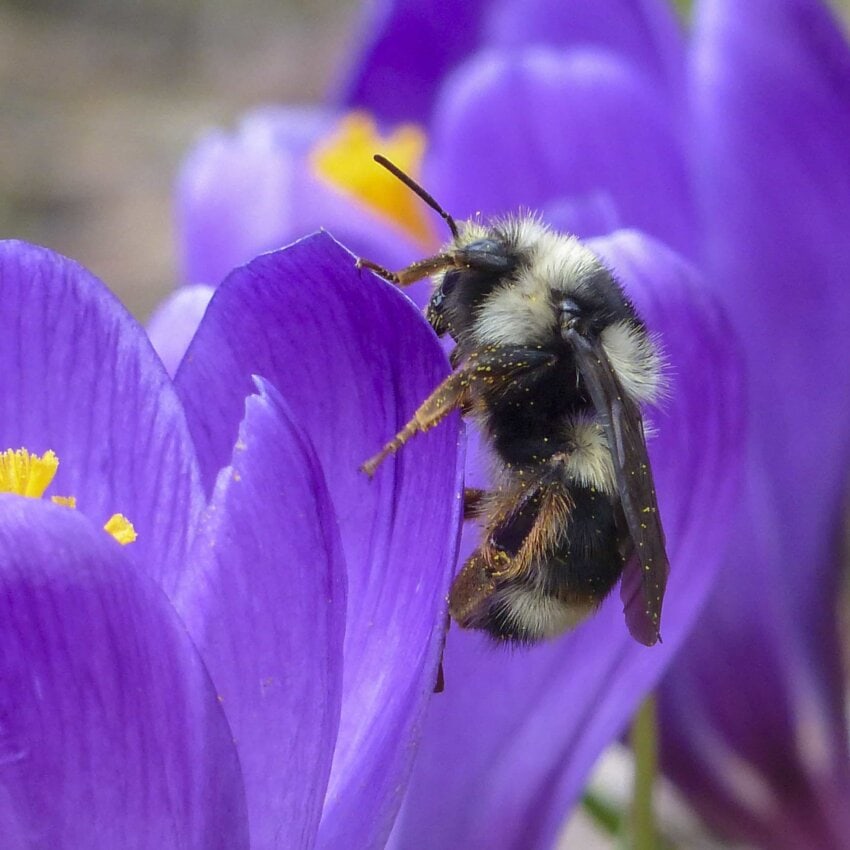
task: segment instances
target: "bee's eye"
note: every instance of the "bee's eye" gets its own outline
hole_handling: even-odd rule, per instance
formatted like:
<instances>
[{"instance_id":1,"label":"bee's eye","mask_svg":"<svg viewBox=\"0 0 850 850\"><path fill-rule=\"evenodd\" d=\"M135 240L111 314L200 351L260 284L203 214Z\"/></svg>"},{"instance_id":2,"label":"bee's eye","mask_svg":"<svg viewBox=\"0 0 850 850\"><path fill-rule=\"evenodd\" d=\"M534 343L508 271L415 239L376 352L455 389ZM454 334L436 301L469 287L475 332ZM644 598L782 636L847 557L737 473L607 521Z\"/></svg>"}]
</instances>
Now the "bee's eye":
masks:
<instances>
[{"instance_id":1,"label":"bee's eye","mask_svg":"<svg viewBox=\"0 0 850 850\"><path fill-rule=\"evenodd\" d=\"M443 297L450 295L456 286L461 274L459 270L450 270L444 277L440 288L440 292Z\"/></svg>"}]
</instances>

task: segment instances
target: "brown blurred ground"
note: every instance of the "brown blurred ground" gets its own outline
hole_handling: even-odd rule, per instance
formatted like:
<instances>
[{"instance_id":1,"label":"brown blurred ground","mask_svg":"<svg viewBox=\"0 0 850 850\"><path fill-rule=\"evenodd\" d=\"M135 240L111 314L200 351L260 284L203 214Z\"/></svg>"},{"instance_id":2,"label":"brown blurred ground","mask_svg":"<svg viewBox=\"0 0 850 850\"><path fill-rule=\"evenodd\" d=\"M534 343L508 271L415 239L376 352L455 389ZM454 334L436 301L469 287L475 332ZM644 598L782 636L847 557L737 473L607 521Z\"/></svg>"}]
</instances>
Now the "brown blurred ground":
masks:
<instances>
[{"instance_id":1,"label":"brown blurred ground","mask_svg":"<svg viewBox=\"0 0 850 850\"><path fill-rule=\"evenodd\" d=\"M302 102L319 100L328 89L356 22L358 0L63 0L0 0L0 237L18 237L46 245L80 260L113 287L136 315L144 318L176 281L170 195L173 178L182 155L206 127L231 123L243 110L263 102ZM850 0L838 0L847 11Z\"/></svg>"},{"instance_id":2,"label":"brown blurred ground","mask_svg":"<svg viewBox=\"0 0 850 850\"><path fill-rule=\"evenodd\" d=\"M356 16L356 0L227 2L223 0L18 0L0 0L0 238L18 237L43 244L80 260L109 284L138 316L145 317L176 280L170 197L173 178L183 153L206 127L232 122L243 110L262 102L303 102L319 100L328 89Z\"/></svg>"}]
</instances>

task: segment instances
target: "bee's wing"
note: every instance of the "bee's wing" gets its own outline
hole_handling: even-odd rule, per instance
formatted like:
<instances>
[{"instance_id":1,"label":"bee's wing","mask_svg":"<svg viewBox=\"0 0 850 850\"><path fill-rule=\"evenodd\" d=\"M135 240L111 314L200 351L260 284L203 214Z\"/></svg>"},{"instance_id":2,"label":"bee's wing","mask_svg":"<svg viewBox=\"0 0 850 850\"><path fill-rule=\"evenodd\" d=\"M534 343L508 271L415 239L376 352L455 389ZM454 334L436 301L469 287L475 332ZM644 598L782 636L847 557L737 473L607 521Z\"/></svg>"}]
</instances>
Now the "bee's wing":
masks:
<instances>
[{"instance_id":1,"label":"bee's wing","mask_svg":"<svg viewBox=\"0 0 850 850\"><path fill-rule=\"evenodd\" d=\"M659 628L660 606L666 579L666 574L662 581L660 589L661 596L655 611L647 601L643 565L635 552L625 561L621 581L620 594L628 629L634 639L647 646L651 646L661 639Z\"/></svg>"},{"instance_id":2,"label":"bee's wing","mask_svg":"<svg viewBox=\"0 0 850 850\"><path fill-rule=\"evenodd\" d=\"M600 342L572 330L565 331L565 337L573 349L577 366L603 425L613 460L617 486L627 529L634 545L633 556L626 558L621 585L621 592L628 629L635 639L646 645L653 645L660 637L660 617L669 566L639 406L625 396Z\"/></svg>"}]
</instances>

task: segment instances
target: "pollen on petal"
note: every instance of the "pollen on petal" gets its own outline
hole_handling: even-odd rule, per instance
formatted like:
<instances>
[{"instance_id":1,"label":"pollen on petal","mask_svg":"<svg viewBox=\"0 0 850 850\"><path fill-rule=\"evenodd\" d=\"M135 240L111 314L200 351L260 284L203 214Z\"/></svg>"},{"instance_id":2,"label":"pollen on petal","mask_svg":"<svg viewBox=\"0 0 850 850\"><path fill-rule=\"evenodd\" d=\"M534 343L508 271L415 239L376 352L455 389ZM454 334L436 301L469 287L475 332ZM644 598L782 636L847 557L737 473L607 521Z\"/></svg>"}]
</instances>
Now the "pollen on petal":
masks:
<instances>
[{"instance_id":1,"label":"pollen on petal","mask_svg":"<svg viewBox=\"0 0 850 850\"><path fill-rule=\"evenodd\" d=\"M367 113L353 112L343 118L332 135L321 140L313 150L310 159L313 170L319 177L337 189L355 198L370 209L397 224L423 245L432 245L436 242L426 207L414 193L396 178L373 161L373 154L381 153L414 179L419 179L426 141L425 133L417 125L409 124L400 125L387 135L381 135L374 121Z\"/></svg>"},{"instance_id":2,"label":"pollen on petal","mask_svg":"<svg viewBox=\"0 0 850 850\"><path fill-rule=\"evenodd\" d=\"M133 542L137 539L137 534L133 525L124 515L117 513L111 516L104 526L104 530L111 535L122 545L126 545Z\"/></svg>"},{"instance_id":3,"label":"pollen on petal","mask_svg":"<svg viewBox=\"0 0 850 850\"><path fill-rule=\"evenodd\" d=\"M74 509L76 508L76 498L73 496L51 496L51 501L55 504L62 505Z\"/></svg>"},{"instance_id":4,"label":"pollen on petal","mask_svg":"<svg viewBox=\"0 0 850 850\"><path fill-rule=\"evenodd\" d=\"M17 450L9 449L0 453L0 492L13 493L30 498L40 498L55 476L59 462L55 453L49 449L40 457L22 448Z\"/></svg>"}]
</instances>

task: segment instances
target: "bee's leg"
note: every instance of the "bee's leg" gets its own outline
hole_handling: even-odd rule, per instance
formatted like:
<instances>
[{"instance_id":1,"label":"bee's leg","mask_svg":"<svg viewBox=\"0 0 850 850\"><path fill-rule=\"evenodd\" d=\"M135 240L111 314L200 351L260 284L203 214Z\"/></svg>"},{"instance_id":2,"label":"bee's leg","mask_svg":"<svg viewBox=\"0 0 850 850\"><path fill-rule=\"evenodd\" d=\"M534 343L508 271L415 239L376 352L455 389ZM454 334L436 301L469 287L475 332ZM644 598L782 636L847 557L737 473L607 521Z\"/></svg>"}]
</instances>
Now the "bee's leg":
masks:
<instances>
[{"instance_id":1,"label":"bee's leg","mask_svg":"<svg viewBox=\"0 0 850 850\"><path fill-rule=\"evenodd\" d=\"M454 410L462 407L469 402L470 381L464 371L457 371L450 374L434 391L416 411L413 416L405 425L381 450L362 465L360 469L371 477L384 459L398 450L412 437L418 433L423 433L436 425L446 416Z\"/></svg>"},{"instance_id":2,"label":"bee's leg","mask_svg":"<svg viewBox=\"0 0 850 850\"><path fill-rule=\"evenodd\" d=\"M416 411L413 416L397 434L379 452L364 463L361 469L371 476L384 459L394 453L416 434L425 432L436 425L447 415L457 409L467 411L472 404L475 393L511 380L515 376L545 368L556 362L555 356L539 350L514 347L501 347L484 351L471 358L464 368L453 372L442 382Z\"/></svg>"},{"instance_id":3,"label":"bee's leg","mask_svg":"<svg viewBox=\"0 0 850 850\"><path fill-rule=\"evenodd\" d=\"M396 272L392 272L371 260L360 258L356 262L357 268L367 268L391 283L403 287L450 268L468 268L500 274L509 273L511 266L511 262L503 247L492 241L485 241L464 247L456 248L450 251L420 260Z\"/></svg>"},{"instance_id":4,"label":"bee's leg","mask_svg":"<svg viewBox=\"0 0 850 850\"><path fill-rule=\"evenodd\" d=\"M562 475L563 457L556 457L536 480L489 493L474 491L477 500L486 499L486 512L491 518L486 531L484 543L468 559L453 583L450 593L450 614L462 627L485 628L491 597L508 583L523 579L536 563L543 562L564 533L572 503Z\"/></svg>"},{"instance_id":5,"label":"bee's leg","mask_svg":"<svg viewBox=\"0 0 850 850\"><path fill-rule=\"evenodd\" d=\"M509 556L493 575L501 582L519 578L537 563L543 562L558 545L566 529L573 503L562 469L566 454L558 453L529 480L518 483L514 487L497 491L488 502L490 521L486 529L486 539L489 546Z\"/></svg>"},{"instance_id":6,"label":"bee's leg","mask_svg":"<svg viewBox=\"0 0 850 850\"><path fill-rule=\"evenodd\" d=\"M464 520L474 519L481 516L485 506L484 501L487 495L485 490L478 488L465 488L463 498Z\"/></svg>"},{"instance_id":7,"label":"bee's leg","mask_svg":"<svg viewBox=\"0 0 850 850\"><path fill-rule=\"evenodd\" d=\"M356 264L357 268L367 268L384 279L398 286L403 287L425 278L456 265L454 257L449 254L440 254L416 262L396 272L392 272L372 261L362 258L358 259Z\"/></svg>"},{"instance_id":8,"label":"bee's leg","mask_svg":"<svg viewBox=\"0 0 850 850\"><path fill-rule=\"evenodd\" d=\"M545 561L549 554L556 548L568 525L570 514L573 508L573 501L563 476L562 467L566 459L565 453L558 453L551 458L533 505L533 519L510 560L497 575L500 580L504 581L516 578L527 572L533 564ZM509 524L492 531L492 539L497 540L509 531ZM529 517L519 518L523 526L527 526Z\"/></svg>"},{"instance_id":9,"label":"bee's leg","mask_svg":"<svg viewBox=\"0 0 850 850\"><path fill-rule=\"evenodd\" d=\"M504 553L485 545L474 551L452 583L449 598L449 610L452 617L462 628L472 627L478 619L482 608L497 589L497 581L495 574L511 559Z\"/></svg>"}]
</instances>

